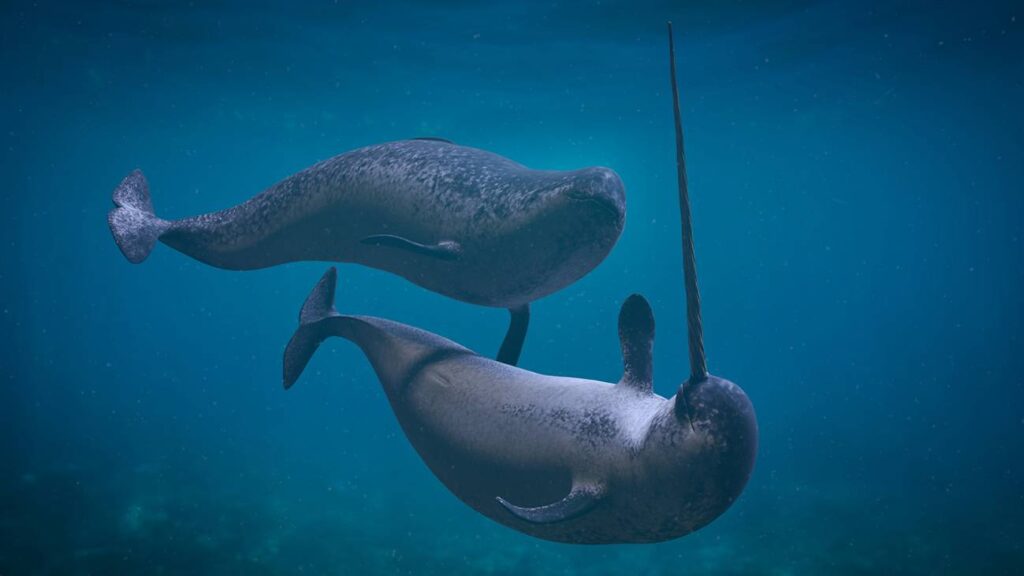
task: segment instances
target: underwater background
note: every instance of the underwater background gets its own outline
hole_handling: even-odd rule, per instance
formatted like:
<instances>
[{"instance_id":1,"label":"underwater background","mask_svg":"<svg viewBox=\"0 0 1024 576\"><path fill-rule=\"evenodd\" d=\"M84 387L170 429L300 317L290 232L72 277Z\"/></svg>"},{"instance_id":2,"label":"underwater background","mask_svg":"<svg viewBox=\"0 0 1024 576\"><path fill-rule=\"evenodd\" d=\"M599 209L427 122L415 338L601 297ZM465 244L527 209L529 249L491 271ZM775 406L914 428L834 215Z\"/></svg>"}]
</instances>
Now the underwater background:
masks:
<instances>
[{"instance_id":1,"label":"underwater background","mask_svg":"<svg viewBox=\"0 0 1024 576\"><path fill-rule=\"evenodd\" d=\"M478 3L452 2L4 2L0 8L0 196L0 574L883 574L1024 574L1024 111L1024 6L1014 2L791 1ZM628 210L625 233L607 260L579 283L535 303L521 366L540 372L616 381L622 372L616 328L618 306L633 291L648 296L656 313L655 390L669 397L688 373L665 20L674 21L709 368L744 387L757 409L761 435L758 462L746 492L718 521L687 537L658 545L576 546L541 542L487 520L458 501L434 478L406 441L363 353L343 339L325 345L292 391L281 387L281 355L304 297L328 265L308 262L241 274L207 267L160 244L142 266L128 265L112 240L105 221L112 189L136 166L147 173L158 215L180 217L231 206L320 159L364 145L415 136L436 136L493 151L535 168L613 167L626 183ZM507 312L455 302L380 271L341 264L337 306L343 312L377 315L422 327L493 356L507 326Z\"/></svg>"}]
</instances>

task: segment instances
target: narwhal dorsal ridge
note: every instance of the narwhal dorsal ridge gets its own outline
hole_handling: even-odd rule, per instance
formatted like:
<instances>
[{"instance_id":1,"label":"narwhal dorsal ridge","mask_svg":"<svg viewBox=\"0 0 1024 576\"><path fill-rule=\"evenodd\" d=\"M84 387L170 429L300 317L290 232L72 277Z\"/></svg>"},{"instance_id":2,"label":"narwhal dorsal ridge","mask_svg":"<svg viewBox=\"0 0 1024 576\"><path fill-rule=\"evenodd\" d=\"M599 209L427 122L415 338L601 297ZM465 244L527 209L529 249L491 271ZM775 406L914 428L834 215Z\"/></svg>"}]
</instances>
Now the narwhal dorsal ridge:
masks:
<instances>
[{"instance_id":1,"label":"narwhal dorsal ridge","mask_svg":"<svg viewBox=\"0 0 1024 576\"><path fill-rule=\"evenodd\" d=\"M649 304L645 298L638 294L632 294L623 304L620 310L618 328L623 359L624 371L620 384L648 394L653 393L653 367L654 317Z\"/></svg>"},{"instance_id":2,"label":"narwhal dorsal ridge","mask_svg":"<svg viewBox=\"0 0 1024 576\"><path fill-rule=\"evenodd\" d=\"M433 141L440 142L450 144L455 144L454 142L448 139L443 138L439 137L427 136L422 136L420 137L415 137L411 139L414 140Z\"/></svg>"}]
</instances>

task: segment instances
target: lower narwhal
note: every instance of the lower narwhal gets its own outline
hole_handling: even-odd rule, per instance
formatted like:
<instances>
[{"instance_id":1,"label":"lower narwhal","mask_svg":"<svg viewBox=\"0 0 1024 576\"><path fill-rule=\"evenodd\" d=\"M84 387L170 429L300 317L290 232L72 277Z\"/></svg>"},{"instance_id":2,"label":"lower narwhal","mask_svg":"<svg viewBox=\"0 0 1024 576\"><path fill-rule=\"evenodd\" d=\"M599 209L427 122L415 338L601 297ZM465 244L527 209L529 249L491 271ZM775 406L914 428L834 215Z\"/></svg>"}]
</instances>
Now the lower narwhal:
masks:
<instances>
[{"instance_id":1,"label":"lower narwhal","mask_svg":"<svg viewBox=\"0 0 1024 576\"><path fill-rule=\"evenodd\" d=\"M679 537L710 523L736 500L750 477L756 456L758 433L753 406L737 385L707 373L703 344L670 24L669 32L678 164L691 375L673 398L663 398L652 391L653 316L646 300L637 294L627 298L619 314L619 330L625 370L618 384L537 374L483 357L446 338L406 325L374 317L341 315L332 307L337 273L331 268L307 299L300 314L300 326L289 343L284 355L284 384L290 388L322 341L336 335L355 342L368 357L408 438L430 469L456 496L483 515L525 533L548 540L581 544L658 542Z\"/></svg>"}]
</instances>

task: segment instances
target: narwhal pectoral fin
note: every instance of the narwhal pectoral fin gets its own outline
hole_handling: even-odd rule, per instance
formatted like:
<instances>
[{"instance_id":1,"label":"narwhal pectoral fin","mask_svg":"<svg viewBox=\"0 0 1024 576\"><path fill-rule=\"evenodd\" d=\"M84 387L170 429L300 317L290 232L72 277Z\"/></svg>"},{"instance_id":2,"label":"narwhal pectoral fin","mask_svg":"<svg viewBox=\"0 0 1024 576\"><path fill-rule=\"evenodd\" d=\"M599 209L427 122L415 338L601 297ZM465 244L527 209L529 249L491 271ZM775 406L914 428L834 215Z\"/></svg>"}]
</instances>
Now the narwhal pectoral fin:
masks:
<instances>
[{"instance_id":1,"label":"narwhal pectoral fin","mask_svg":"<svg viewBox=\"0 0 1024 576\"><path fill-rule=\"evenodd\" d=\"M359 241L363 244L395 248L418 254L432 257L442 260L457 260L463 251L460 243L450 240L443 240L433 244L424 244L413 241L400 236L388 234L377 234L364 237Z\"/></svg>"},{"instance_id":2,"label":"narwhal pectoral fin","mask_svg":"<svg viewBox=\"0 0 1024 576\"><path fill-rule=\"evenodd\" d=\"M632 294L622 305L619 317L619 333L624 365L624 373L620 383L650 394L653 390L653 364L654 318L649 304L645 298L638 294Z\"/></svg>"},{"instance_id":3,"label":"narwhal pectoral fin","mask_svg":"<svg viewBox=\"0 0 1024 576\"><path fill-rule=\"evenodd\" d=\"M509 310L511 316L509 328L499 350L497 357L497 361L514 366L518 363L528 328L530 312L529 303Z\"/></svg>"},{"instance_id":4,"label":"narwhal pectoral fin","mask_svg":"<svg viewBox=\"0 0 1024 576\"><path fill-rule=\"evenodd\" d=\"M545 524L563 521L578 517L590 511L600 502L604 495L604 490L601 486L594 484L576 484L567 496L558 502L543 506L528 508L517 506L500 497L496 499L503 507L516 516L528 522L540 524Z\"/></svg>"}]
</instances>

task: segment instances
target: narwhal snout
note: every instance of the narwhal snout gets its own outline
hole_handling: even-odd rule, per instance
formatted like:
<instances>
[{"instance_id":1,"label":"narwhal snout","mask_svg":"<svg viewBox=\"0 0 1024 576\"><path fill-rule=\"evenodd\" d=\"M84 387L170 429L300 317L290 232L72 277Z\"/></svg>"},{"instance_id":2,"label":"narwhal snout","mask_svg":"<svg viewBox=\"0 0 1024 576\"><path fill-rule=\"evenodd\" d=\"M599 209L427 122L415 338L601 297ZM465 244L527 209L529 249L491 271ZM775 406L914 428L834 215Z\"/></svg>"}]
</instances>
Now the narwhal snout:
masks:
<instances>
[{"instance_id":1,"label":"narwhal snout","mask_svg":"<svg viewBox=\"0 0 1024 576\"><path fill-rule=\"evenodd\" d=\"M614 218L618 222L622 222L625 217L625 195L624 186L621 179L616 172L608 168L600 167L582 169L576 173L574 182L567 194L572 200L590 203Z\"/></svg>"},{"instance_id":2,"label":"narwhal snout","mask_svg":"<svg viewBox=\"0 0 1024 576\"><path fill-rule=\"evenodd\" d=\"M675 398L675 413L681 422L690 421L696 425L727 424L752 422L756 427L756 420L751 402L744 391L732 381L709 374L705 379L695 382L687 382L683 384Z\"/></svg>"},{"instance_id":3,"label":"narwhal snout","mask_svg":"<svg viewBox=\"0 0 1024 576\"><path fill-rule=\"evenodd\" d=\"M706 379L694 383L688 382L682 386L675 398L675 414L680 426L705 439L703 446L714 453L714 461L722 468L720 477L721 487L735 497L741 492L753 469L758 445L758 430L756 416L751 401L742 389L730 381L710 375Z\"/></svg>"}]
</instances>

